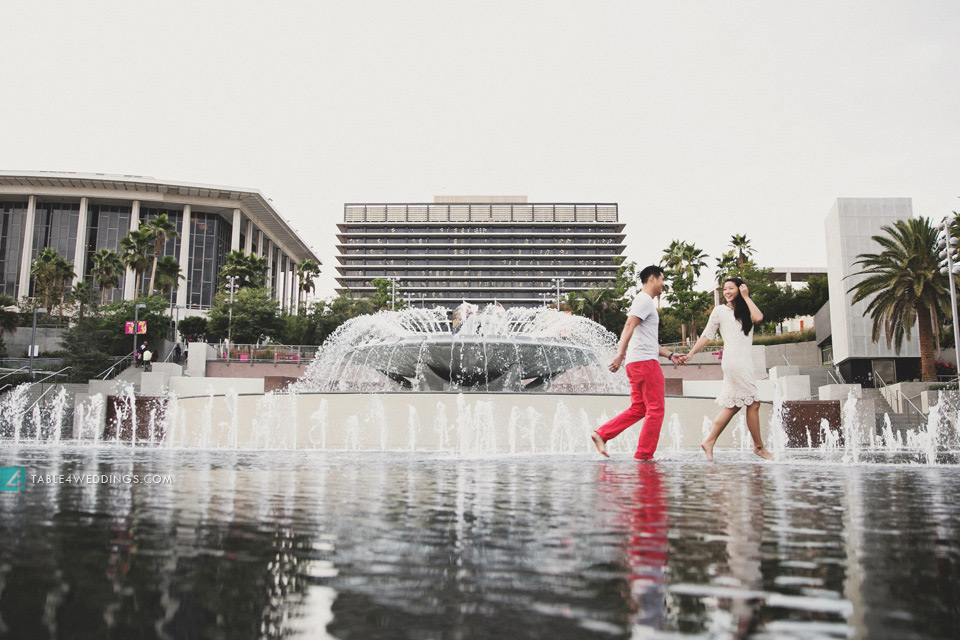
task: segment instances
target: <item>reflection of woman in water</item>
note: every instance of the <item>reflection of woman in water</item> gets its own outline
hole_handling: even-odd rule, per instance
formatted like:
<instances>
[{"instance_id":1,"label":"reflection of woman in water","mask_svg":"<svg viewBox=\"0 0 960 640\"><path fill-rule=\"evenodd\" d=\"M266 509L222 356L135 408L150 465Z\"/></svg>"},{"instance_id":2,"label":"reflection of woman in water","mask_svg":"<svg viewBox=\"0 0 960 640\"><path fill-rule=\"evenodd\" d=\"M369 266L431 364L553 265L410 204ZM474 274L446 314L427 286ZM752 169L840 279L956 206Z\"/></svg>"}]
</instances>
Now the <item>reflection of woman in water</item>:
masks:
<instances>
[{"instance_id":1,"label":"reflection of woman in water","mask_svg":"<svg viewBox=\"0 0 960 640\"><path fill-rule=\"evenodd\" d=\"M713 460L713 449L719 436L733 417L741 408L746 407L746 423L754 442L754 453L766 459L773 459L772 455L763 445L759 427L759 397L755 379L752 351L753 335L753 325L763 320L763 314L749 296L749 289L740 278L732 277L726 279L723 284L724 304L715 307L700 338L684 358L684 362L701 349L720 332L724 342L722 359L723 381L721 392L715 401L722 407L714 421L712 430L701 446L708 460Z\"/></svg>"}]
</instances>

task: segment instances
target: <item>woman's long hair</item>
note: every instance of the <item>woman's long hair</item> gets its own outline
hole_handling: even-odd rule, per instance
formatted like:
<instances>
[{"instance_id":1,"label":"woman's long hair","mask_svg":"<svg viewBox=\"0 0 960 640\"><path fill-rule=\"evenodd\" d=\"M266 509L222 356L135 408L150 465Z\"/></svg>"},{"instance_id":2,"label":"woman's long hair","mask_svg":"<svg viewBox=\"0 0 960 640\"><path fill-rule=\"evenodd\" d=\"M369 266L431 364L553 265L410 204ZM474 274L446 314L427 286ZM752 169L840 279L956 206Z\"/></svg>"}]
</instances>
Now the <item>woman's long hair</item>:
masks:
<instances>
[{"instance_id":1,"label":"woman's long hair","mask_svg":"<svg viewBox=\"0 0 960 640\"><path fill-rule=\"evenodd\" d=\"M724 280L724 285L728 282L734 283L737 288L737 294L733 301L734 316L740 322L744 335L748 336L753 328L753 324L749 308L746 302L740 292L739 287L744 284L743 280L737 277L729 277Z\"/></svg>"}]
</instances>

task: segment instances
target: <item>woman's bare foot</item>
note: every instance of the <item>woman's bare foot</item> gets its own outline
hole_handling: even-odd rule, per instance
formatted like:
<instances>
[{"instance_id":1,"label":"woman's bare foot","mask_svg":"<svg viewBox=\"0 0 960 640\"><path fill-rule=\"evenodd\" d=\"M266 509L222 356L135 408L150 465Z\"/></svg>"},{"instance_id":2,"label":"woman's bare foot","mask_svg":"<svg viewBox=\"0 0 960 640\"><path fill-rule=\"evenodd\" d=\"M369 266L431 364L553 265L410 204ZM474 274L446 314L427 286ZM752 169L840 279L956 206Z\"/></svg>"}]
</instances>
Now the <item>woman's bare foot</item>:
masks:
<instances>
[{"instance_id":1,"label":"woman's bare foot","mask_svg":"<svg viewBox=\"0 0 960 640\"><path fill-rule=\"evenodd\" d=\"M714 445L706 442L701 443L700 447L704 452L708 461L714 461L713 455L713 451Z\"/></svg>"},{"instance_id":2,"label":"woman's bare foot","mask_svg":"<svg viewBox=\"0 0 960 640\"><path fill-rule=\"evenodd\" d=\"M769 460L773 460L774 458L773 454L762 445L758 446L755 446L754 453L764 459Z\"/></svg>"},{"instance_id":3,"label":"woman's bare foot","mask_svg":"<svg viewBox=\"0 0 960 640\"><path fill-rule=\"evenodd\" d=\"M601 455L610 458L609 454L607 451L605 443L601 437L598 433L595 432L591 434L591 438L596 447Z\"/></svg>"}]
</instances>

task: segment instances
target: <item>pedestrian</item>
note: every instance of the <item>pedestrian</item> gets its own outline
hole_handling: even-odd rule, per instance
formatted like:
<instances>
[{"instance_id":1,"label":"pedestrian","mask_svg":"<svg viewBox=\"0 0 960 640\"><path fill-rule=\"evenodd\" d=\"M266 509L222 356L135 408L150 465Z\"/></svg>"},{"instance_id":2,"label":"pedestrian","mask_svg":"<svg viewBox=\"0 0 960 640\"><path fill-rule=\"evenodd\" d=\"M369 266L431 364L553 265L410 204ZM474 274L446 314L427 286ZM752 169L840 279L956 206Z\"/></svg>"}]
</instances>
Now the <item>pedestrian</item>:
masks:
<instances>
[{"instance_id":1,"label":"pedestrian","mask_svg":"<svg viewBox=\"0 0 960 640\"><path fill-rule=\"evenodd\" d=\"M145 341L137 348L135 358L136 362L136 366L139 367L143 365L143 355L147 348L147 342Z\"/></svg>"},{"instance_id":2,"label":"pedestrian","mask_svg":"<svg viewBox=\"0 0 960 640\"><path fill-rule=\"evenodd\" d=\"M148 349L144 349L142 357L144 366L144 371L151 371L152 352Z\"/></svg>"},{"instance_id":3,"label":"pedestrian","mask_svg":"<svg viewBox=\"0 0 960 640\"><path fill-rule=\"evenodd\" d=\"M174 349L174 361L179 364L183 351L180 343L176 343Z\"/></svg>"},{"instance_id":4,"label":"pedestrian","mask_svg":"<svg viewBox=\"0 0 960 640\"><path fill-rule=\"evenodd\" d=\"M713 309L702 335L683 359L684 363L706 345L708 341L715 339L718 329L724 341L721 363L723 378L721 391L716 401L721 407L710 433L701 445L708 461L713 461L713 449L719 436L740 409L746 407L746 424L754 442L754 453L765 459L773 459L773 455L764 447L759 428L759 414L760 400L757 388L752 355L753 326L763 320L763 314L749 296L749 288L740 278L730 277L723 282L723 295L725 302Z\"/></svg>"},{"instance_id":5,"label":"pedestrian","mask_svg":"<svg viewBox=\"0 0 960 640\"><path fill-rule=\"evenodd\" d=\"M673 365L682 364L680 356L660 347L658 338L659 316L654 300L662 293L664 286L664 272L659 266L648 266L641 271L640 277L642 288L634 300L620 337L616 354L608 367L611 372L616 372L624 362L631 389L631 404L629 408L600 427L591 436L594 443L600 453L609 458L605 443L640 420L644 419L635 456L636 460L651 461L656 449L663 420L665 405L665 382L658 357L668 357Z\"/></svg>"}]
</instances>

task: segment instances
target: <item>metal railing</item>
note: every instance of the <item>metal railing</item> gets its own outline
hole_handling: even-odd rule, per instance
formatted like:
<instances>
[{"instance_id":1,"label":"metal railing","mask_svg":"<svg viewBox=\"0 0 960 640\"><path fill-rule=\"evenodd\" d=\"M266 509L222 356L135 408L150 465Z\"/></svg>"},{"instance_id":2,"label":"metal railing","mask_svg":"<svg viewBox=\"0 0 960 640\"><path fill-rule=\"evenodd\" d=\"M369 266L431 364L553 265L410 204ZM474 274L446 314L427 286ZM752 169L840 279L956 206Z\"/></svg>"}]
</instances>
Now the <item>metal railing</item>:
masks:
<instances>
[{"instance_id":1,"label":"metal railing","mask_svg":"<svg viewBox=\"0 0 960 640\"><path fill-rule=\"evenodd\" d=\"M922 420L927 421L927 415L922 412L913 402L911 398L906 396L898 387L897 392L900 398L906 402L917 414ZM874 372L875 376L880 382L883 389L889 391L889 386L878 372ZM919 394L912 398L920 398ZM909 416L909 412L906 412Z\"/></svg>"},{"instance_id":2,"label":"metal railing","mask_svg":"<svg viewBox=\"0 0 960 640\"><path fill-rule=\"evenodd\" d=\"M95 379L107 380L112 375L116 368L129 359L133 360L135 357L136 351L131 351L131 352L122 357L109 367L94 376Z\"/></svg>"},{"instance_id":3,"label":"metal railing","mask_svg":"<svg viewBox=\"0 0 960 640\"><path fill-rule=\"evenodd\" d=\"M267 345L235 344L231 345L221 344L214 346L218 360L253 364L257 363L290 363L295 364L311 362L316 356L321 347L314 345Z\"/></svg>"},{"instance_id":4,"label":"metal railing","mask_svg":"<svg viewBox=\"0 0 960 640\"><path fill-rule=\"evenodd\" d=\"M2 376L0 376L0 380L4 379L22 371L29 370L29 365L21 367ZM9 386L11 385L6 385Z\"/></svg>"}]
</instances>

